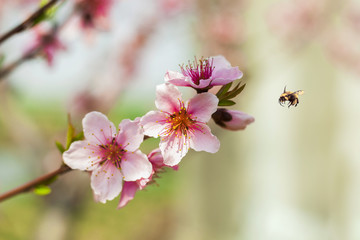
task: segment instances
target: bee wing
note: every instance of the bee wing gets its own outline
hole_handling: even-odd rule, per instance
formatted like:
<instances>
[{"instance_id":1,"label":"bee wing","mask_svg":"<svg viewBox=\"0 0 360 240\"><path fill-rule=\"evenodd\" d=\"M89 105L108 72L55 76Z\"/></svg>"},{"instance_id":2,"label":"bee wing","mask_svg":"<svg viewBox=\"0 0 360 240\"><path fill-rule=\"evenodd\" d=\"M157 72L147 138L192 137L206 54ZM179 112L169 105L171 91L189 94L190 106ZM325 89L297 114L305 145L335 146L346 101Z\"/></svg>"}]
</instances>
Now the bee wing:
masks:
<instances>
[{"instance_id":1,"label":"bee wing","mask_svg":"<svg viewBox=\"0 0 360 240\"><path fill-rule=\"evenodd\" d=\"M293 93L296 93L294 94L300 95L304 94L304 91L303 90L299 90Z\"/></svg>"}]
</instances>

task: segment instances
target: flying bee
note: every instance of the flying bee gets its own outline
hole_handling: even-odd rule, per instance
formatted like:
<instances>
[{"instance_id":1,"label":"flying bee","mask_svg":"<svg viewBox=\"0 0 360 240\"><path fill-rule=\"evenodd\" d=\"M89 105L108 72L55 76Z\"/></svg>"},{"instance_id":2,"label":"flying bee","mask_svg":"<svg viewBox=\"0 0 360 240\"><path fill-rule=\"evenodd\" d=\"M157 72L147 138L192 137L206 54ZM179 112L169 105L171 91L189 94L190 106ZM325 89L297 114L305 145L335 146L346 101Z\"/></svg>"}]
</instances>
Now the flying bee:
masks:
<instances>
[{"instance_id":1,"label":"flying bee","mask_svg":"<svg viewBox=\"0 0 360 240\"><path fill-rule=\"evenodd\" d=\"M303 90L299 90L294 92L288 91L286 91L286 85L284 88L284 92L280 95L279 102L279 103L282 107L284 103L285 104L286 101L290 102L288 103L288 107L293 106L297 106L299 102L299 100L298 96L303 94L304 92Z\"/></svg>"}]
</instances>

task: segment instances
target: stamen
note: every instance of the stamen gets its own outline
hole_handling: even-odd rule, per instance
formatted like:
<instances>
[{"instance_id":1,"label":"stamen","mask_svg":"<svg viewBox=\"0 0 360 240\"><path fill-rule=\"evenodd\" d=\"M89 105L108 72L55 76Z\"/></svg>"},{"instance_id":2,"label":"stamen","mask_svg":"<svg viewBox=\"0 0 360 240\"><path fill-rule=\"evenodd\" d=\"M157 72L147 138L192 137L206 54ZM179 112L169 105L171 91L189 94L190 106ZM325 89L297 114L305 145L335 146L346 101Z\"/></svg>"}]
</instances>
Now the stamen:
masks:
<instances>
[{"instance_id":1,"label":"stamen","mask_svg":"<svg viewBox=\"0 0 360 240\"><path fill-rule=\"evenodd\" d=\"M180 66L183 75L190 77L193 82L197 85L199 85L201 80L209 79L211 76L215 67L213 65L213 57L211 60L202 58L198 60L196 57L192 65L190 61L189 60L188 65L184 66L184 64Z\"/></svg>"}]
</instances>

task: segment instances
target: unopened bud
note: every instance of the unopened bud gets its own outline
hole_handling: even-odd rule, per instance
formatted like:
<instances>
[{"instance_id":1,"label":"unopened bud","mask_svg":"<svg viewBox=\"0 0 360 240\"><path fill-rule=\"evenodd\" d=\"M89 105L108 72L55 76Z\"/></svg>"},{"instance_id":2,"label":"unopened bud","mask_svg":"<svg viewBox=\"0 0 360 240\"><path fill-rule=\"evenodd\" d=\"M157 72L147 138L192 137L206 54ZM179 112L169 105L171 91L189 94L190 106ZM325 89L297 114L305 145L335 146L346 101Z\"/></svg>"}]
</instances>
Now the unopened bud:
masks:
<instances>
[{"instance_id":1,"label":"unopened bud","mask_svg":"<svg viewBox=\"0 0 360 240\"><path fill-rule=\"evenodd\" d=\"M235 131L237 130L241 130L245 129L248 124L252 123L255 119L251 116L247 114L240 111L232 110L228 110L224 108L219 108L212 116L213 120L214 119L215 123L224 128Z\"/></svg>"}]
</instances>

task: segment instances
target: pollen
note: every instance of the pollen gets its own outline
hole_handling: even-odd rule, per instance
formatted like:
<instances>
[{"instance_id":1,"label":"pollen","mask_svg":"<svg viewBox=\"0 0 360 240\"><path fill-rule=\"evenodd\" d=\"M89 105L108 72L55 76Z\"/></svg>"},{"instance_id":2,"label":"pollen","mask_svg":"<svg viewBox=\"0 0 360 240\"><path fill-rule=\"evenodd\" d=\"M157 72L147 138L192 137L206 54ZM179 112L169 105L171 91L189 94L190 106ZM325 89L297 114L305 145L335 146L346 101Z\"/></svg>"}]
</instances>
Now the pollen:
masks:
<instances>
[{"instance_id":1,"label":"pollen","mask_svg":"<svg viewBox=\"0 0 360 240\"><path fill-rule=\"evenodd\" d=\"M183 102L181 100L180 104L180 108L181 110L177 112L175 112L166 119L166 123L170 123L170 126L165 129L165 133L164 135L168 136L173 134L177 137L180 138L183 136L187 137L189 131L194 123L194 120L191 119L190 114L188 114Z\"/></svg>"},{"instance_id":2,"label":"pollen","mask_svg":"<svg viewBox=\"0 0 360 240\"><path fill-rule=\"evenodd\" d=\"M122 158L126 150L114 140L116 139L114 138L106 144L98 146L100 147L100 153L98 157L98 159L102 159L101 160L100 164L106 164L104 163L110 164L116 167L116 168L120 168L120 164L123 159Z\"/></svg>"}]
</instances>

